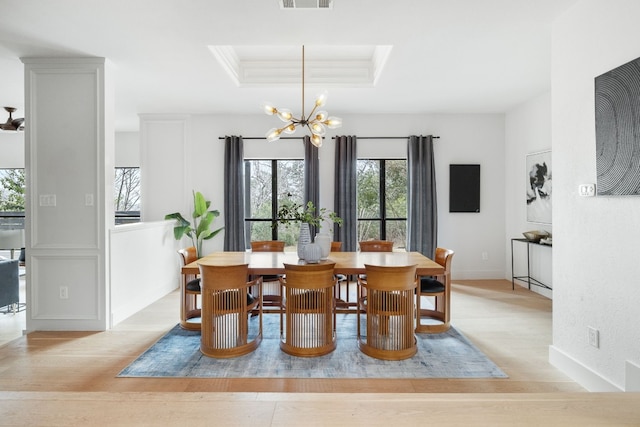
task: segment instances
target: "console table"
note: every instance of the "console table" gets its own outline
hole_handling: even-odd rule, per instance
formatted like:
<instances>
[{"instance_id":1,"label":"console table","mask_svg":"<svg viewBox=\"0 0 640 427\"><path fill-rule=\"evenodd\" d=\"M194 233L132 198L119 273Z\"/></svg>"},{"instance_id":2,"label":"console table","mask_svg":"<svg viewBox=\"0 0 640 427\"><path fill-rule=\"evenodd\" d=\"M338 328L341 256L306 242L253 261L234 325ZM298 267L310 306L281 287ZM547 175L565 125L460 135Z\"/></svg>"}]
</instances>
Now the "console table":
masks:
<instances>
[{"instance_id":1,"label":"console table","mask_svg":"<svg viewBox=\"0 0 640 427\"><path fill-rule=\"evenodd\" d=\"M543 244L535 242L530 241L524 238L511 238L511 255L512 277L512 290L516 289L515 288L515 281L517 280L528 283L528 289L531 289L531 285L542 287L546 289L552 290L553 289L549 286L532 277L530 271L530 246L534 245L547 247L551 249L552 246L548 244ZM527 274L523 276L516 276L514 269L514 254L513 250L514 246L514 242L521 242L526 244L527 250Z\"/></svg>"}]
</instances>

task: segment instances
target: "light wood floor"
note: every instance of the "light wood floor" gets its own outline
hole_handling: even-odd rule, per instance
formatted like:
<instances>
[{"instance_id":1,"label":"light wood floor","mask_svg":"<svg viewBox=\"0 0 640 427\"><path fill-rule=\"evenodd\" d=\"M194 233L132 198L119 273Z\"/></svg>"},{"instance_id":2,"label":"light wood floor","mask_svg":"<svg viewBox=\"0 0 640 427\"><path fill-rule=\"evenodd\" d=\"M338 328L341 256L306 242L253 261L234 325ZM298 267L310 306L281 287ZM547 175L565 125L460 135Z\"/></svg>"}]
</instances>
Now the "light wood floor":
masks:
<instances>
[{"instance_id":1,"label":"light wood floor","mask_svg":"<svg viewBox=\"0 0 640 427\"><path fill-rule=\"evenodd\" d=\"M454 285L452 302L453 324L509 375L509 379L412 379L404 380L272 379L116 378L116 374L178 322L178 293L174 292L107 332L35 332L0 346L0 425L189 425L250 425L254 426L323 425L512 425L578 426L593 425L640 425L640 395L629 393L588 393L548 363L548 347L551 342L551 300L519 287L513 292L509 281L459 281Z\"/></svg>"}]
</instances>

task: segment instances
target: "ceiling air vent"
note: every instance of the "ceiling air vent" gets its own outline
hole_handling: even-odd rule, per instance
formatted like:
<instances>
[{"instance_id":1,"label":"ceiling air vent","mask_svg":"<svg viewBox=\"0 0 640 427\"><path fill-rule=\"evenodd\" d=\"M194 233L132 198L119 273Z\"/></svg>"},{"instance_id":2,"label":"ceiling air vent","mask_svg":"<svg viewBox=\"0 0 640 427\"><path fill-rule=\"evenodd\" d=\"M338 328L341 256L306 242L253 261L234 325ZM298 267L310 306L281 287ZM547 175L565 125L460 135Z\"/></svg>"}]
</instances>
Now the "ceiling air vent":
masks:
<instances>
[{"instance_id":1,"label":"ceiling air vent","mask_svg":"<svg viewBox=\"0 0 640 427\"><path fill-rule=\"evenodd\" d=\"M279 0L281 9L333 9L333 0Z\"/></svg>"}]
</instances>

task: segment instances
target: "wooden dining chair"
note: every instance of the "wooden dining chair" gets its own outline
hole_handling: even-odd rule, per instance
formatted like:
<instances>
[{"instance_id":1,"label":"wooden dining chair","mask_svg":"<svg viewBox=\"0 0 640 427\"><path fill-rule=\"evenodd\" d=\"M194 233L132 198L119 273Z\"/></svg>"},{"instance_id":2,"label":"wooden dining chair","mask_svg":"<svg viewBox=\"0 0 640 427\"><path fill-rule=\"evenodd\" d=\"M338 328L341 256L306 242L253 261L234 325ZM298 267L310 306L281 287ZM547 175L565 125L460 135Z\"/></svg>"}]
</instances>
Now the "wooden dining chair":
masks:
<instances>
[{"instance_id":1,"label":"wooden dining chair","mask_svg":"<svg viewBox=\"0 0 640 427\"><path fill-rule=\"evenodd\" d=\"M336 274L336 303L340 308L340 310L348 310L351 304L349 300L349 277L344 274ZM342 242L338 241L331 241L331 252L342 252ZM345 299L342 298L342 291L343 283L345 288Z\"/></svg>"},{"instance_id":2,"label":"wooden dining chair","mask_svg":"<svg viewBox=\"0 0 640 427\"><path fill-rule=\"evenodd\" d=\"M200 278L195 274L183 274L180 289L181 289L180 304L180 325L183 329L190 330L201 330L201 310L199 301L201 297L201 289ZM178 250L179 263L181 268L197 260L196 247L187 247Z\"/></svg>"},{"instance_id":3,"label":"wooden dining chair","mask_svg":"<svg viewBox=\"0 0 640 427\"><path fill-rule=\"evenodd\" d=\"M254 252L284 252L285 243L284 241L272 240L268 240L266 241L254 241L250 242L251 246L251 250Z\"/></svg>"},{"instance_id":4,"label":"wooden dining chair","mask_svg":"<svg viewBox=\"0 0 640 427\"><path fill-rule=\"evenodd\" d=\"M210 357L223 358L237 357L251 352L257 348L262 339L262 290L260 277L252 281L247 282L248 264L219 266L199 264L202 289L202 320L200 349L203 354Z\"/></svg>"},{"instance_id":5,"label":"wooden dining chair","mask_svg":"<svg viewBox=\"0 0 640 427\"><path fill-rule=\"evenodd\" d=\"M364 264L367 280L358 279L357 334L358 346L362 352L372 357L385 360L400 360L409 358L417 352L417 344L414 332L415 326L415 319L414 302L416 287L416 265L406 266L377 266ZM363 313L366 317L364 331L359 319Z\"/></svg>"},{"instance_id":6,"label":"wooden dining chair","mask_svg":"<svg viewBox=\"0 0 640 427\"><path fill-rule=\"evenodd\" d=\"M436 248L435 255L435 261L439 264L444 267L444 272L440 275L433 277L421 277L416 298L417 320L416 327L416 332L421 333L439 333L447 331L450 327L450 305L451 283L451 269L452 259L455 253L453 250L442 248ZM422 297L433 297L433 308L422 308Z\"/></svg>"},{"instance_id":7,"label":"wooden dining chair","mask_svg":"<svg viewBox=\"0 0 640 427\"><path fill-rule=\"evenodd\" d=\"M393 252L393 242L384 240L369 240L367 241L363 241L359 242L360 250L362 252Z\"/></svg>"},{"instance_id":8,"label":"wooden dining chair","mask_svg":"<svg viewBox=\"0 0 640 427\"><path fill-rule=\"evenodd\" d=\"M368 240L366 241L359 241L360 252L393 252L393 242L384 240ZM362 280L366 280L366 275L359 275L358 279Z\"/></svg>"},{"instance_id":9,"label":"wooden dining chair","mask_svg":"<svg viewBox=\"0 0 640 427\"><path fill-rule=\"evenodd\" d=\"M334 291L336 280L334 276L334 263L323 263L302 265L284 264L285 270L285 278L280 278L284 303L280 313L280 334L281 338L280 347L285 353L296 356L309 357L325 355L336 349L336 317Z\"/></svg>"},{"instance_id":10,"label":"wooden dining chair","mask_svg":"<svg viewBox=\"0 0 640 427\"><path fill-rule=\"evenodd\" d=\"M263 304L266 309L271 311L277 309L281 306L282 298L279 279L280 275L262 275L263 289ZM284 252L285 242L276 240L268 240L266 241L254 241L250 242L252 252Z\"/></svg>"}]
</instances>

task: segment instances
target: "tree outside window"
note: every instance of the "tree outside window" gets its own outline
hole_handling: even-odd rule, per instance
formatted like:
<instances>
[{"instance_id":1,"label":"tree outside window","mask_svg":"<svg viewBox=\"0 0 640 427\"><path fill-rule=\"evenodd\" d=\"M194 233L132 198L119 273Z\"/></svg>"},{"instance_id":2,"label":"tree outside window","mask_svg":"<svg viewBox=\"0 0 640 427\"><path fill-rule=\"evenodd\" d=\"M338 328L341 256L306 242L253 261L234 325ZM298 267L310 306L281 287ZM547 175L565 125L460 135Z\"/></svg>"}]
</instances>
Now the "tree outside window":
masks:
<instances>
[{"instance_id":1,"label":"tree outside window","mask_svg":"<svg viewBox=\"0 0 640 427\"><path fill-rule=\"evenodd\" d=\"M13 169L0 169L0 228L5 229L24 229L25 205L25 172L23 168L15 168Z\"/></svg>"},{"instance_id":2,"label":"tree outside window","mask_svg":"<svg viewBox=\"0 0 640 427\"><path fill-rule=\"evenodd\" d=\"M0 169L0 211L7 212L25 212L25 174L24 169L20 168L15 169Z\"/></svg>"},{"instance_id":3,"label":"tree outside window","mask_svg":"<svg viewBox=\"0 0 640 427\"><path fill-rule=\"evenodd\" d=\"M406 244L407 202L407 164L406 159L358 159L357 164L357 177L358 241L377 239L394 241L394 248L404 248Z\"/></svg>"},{"instance_id":4,"label":"tree outside window","mask_svg":"<svg viewBox=\"0 0 640 427\"><path fill-rule=\"evenodd\" d=\"M278 223L277 213L283 201L289 200L303 204L304 178L304 161L300 159L270 159L266 160L245 160L245 186L247 190L245 204L245 217L246 231L250 241L273 240L284 240L287 246L293 245L297 242L298 230L293 227L287 227Z\"/></svg>"},{"instance_id":5,"label":"tree outside window","mask_svg":"<svg viewBox=\"0 0 640 427\"><path fill-rule=\"evenodd\" d=\"M140 221L140 169L136 167L115 167L114 192L114 205L116 216L116 224L120 224Z\"/></svg>"}]
</instances>

